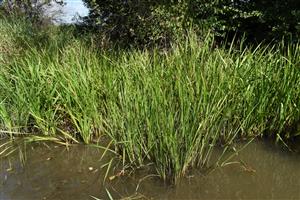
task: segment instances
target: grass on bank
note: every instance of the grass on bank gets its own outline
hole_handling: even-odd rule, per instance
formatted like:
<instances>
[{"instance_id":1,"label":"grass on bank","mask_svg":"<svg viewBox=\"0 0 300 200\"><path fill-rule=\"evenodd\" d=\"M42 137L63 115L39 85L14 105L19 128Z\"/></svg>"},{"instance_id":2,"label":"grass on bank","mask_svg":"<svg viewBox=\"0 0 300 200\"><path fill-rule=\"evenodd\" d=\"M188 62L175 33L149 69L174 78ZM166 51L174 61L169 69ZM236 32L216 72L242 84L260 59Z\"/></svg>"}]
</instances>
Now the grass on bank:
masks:
<instances>
[{"instance_id":1,"label":"grass on bank","mask_svg":"<svg viewBox=\"0 0 300 200\"><path fill-rule=\"evenodd\" d=\"M157 171L162 178L175 180L186 173L190 167L207 167L211 163L210 158L216 146L228 146L238 137L249 137L257 135L277 135L290 137L292 133L297 134L296 128L300 118L300 55L299 44L287 46L280 44L268 47L246 48L242 46L233 48L212 48L210 37L200 41L191 32L185 42L175 43L169 51L154 50L102 50L93 46L88 40L75 38L70 32L65 32L56 27L38 31L25 21L0 18L0 129L2 136L7 135L13 137L19 133L31 135L41 138L55 138L65 142L81 142L90 143L104 135L110 138L114 146L127 162L139 166L150 161L154 163Z\"/></svg>"}]
</instances>

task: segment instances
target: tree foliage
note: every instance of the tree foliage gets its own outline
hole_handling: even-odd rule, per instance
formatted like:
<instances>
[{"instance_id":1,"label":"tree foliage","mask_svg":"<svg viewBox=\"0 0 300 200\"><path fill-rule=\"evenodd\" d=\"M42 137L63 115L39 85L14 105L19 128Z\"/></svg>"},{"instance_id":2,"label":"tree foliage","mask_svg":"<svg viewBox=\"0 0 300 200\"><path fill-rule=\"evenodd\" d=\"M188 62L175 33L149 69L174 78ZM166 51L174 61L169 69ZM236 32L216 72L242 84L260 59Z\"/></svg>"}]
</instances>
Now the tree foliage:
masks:
<instances>
[{"instance_id":1,"label":"tree foliage","mask_svg":"<svg viewBox=\"0 0 300 200\"><path fill-rule=\"evenodd\" d=\"M90 11L89 16L84 18L84 24L87 28L87 30L100 33L107 39L124 44L147 46L152 44L167 45L171 41L179 38L186 33L186 29L193 29L197 32L199 36L204 35L209 31L214 33L218 38L223 39L227 37L240 36L246 35L249 41L271 41L284 38L286 39L299 40L300 32L300 0L190 0L83 0ZM20 13L33 21L39 21L43 12L44 5L53 2L63 3L63 0L3 0L3 7L7 12Z\"/></svg>"},{"instance_id":2,"label":"tree foliage","mask_svg":"<svg viewBox=\"0 0 300 200\"><path fill-rule=\"evenodd\" d=\"M44 15L47 8L47 5L49 5L52 3L57 3L62 5L63 4L63 0L4 0L2 1L0 0L0 9L5 12L6 12L7 15L14 15L19 17L23 17L35 23L39 23L45 20L46 16Z\"/></svg>"},{"instance_id":3,"label":"tree foliage","mask_svg":"<svg viewBox=\"0 0 300 200\"><path fill-rule=\"evenodd\" d=\"M183 29L184 22L184 12L186 12L186 2L177 2L142 0L129 0L125 1L109 0L84 0L90 9L90 15L84 21L91 27L95 28L107 36L112 40L124 41L137 44L161 43L165 43L172 38L175 32Z\"/></svg>"},{"instance_id":4,"label":"tree foliage","mask_svg":"<svg viewBox=\"0 0 300 200\"><path fill-rule=\"evenodd\" d=\"M110 39L117 40L122 40L127 42L136 43L166 42L179 35L184 33L186 29L192 27L201 33L208 31L212 31L221 38L235 34L239 36L246 34L249 39L258 41L280 39L284 37L299 39L300 29L300 0L288 0L284 1L280 0L122 0L84 0L86 4L91 10L90 15L86 20L87 23L101 32L106 34Z\"/></svg>"}]
</instances>

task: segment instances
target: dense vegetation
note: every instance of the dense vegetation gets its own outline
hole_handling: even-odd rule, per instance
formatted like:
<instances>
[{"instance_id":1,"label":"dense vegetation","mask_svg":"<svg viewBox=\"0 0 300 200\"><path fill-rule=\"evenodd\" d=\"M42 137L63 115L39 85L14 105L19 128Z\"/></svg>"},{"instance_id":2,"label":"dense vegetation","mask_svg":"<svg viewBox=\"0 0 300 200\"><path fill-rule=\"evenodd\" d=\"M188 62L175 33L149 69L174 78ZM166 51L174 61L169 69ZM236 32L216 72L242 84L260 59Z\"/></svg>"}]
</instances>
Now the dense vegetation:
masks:
<instances>
[{"instance_id":1,"label":"dense vegetation","mask_svg":"<svg viewBox=\"0 0 300 200\"><path fill-rule=\"evenodd\" d=\"M229 37L230 41L234 36L240 37L246 35L247 41L253 43L259 43L263 41L268 41L281 40L284 36L287 40L294 41L299 40L300 30L300 0L289 0L285 1L277 0L179 0L129 0L125 1L113 0L84 0L92 12L86 19L89 29L94 28L114 41L120 42L124 45L129 44L139 44L148 45L152 43L158 43L164 45L181 35L186 33L187 28L191 26L196 30L200 36L205 36L209 30L219 37L219 41Z\"/></svg>"},{"instance_id":2,"label":"dense vegetation","mask_svg":"<svg viewBox=\"0 0 300 200\"><path fill-rule=\"evenodd\" d=\"M76 142L93 143L103 136L110 140L116 150L128 164L139 166L152 161L161 178L174 180L183 175L192 167L207 167L216 163L210 161L212 153L217 146L222 146L225 152L232 145L234 140L261 135L289 138L299 134L300 106L300 48L297 42L282 41L268 45L251 46L251 44L244 45L242 38L232 42L216 45L216 37L220 37L220 31L203 34L198 26L194 27L178 23L185 34L168 41L168 48L161 49L161 42L166 42L166 38L157 40L151 36L156 34L155 30L163 31L155 36L162 38L160 33L173 33L168 31L172 24L164 29L151 28L146 16L144 25L138 28L147 32L136 32L132 39L125 37L127 41L144 45L153 40L152 48L123 48L118 47L100 48L100 41L112 40L111 36L83 34L74 27L56 26L46 25L35 19L14 16L8 17L0 16L0 128L2 135L13 138L18 135L25 135L34 140L50 140L67 143ZM186 3L184 13L189 13L186 9L201 9L189 4L195 1L173 3L170 7L150 1L144 1L161 14L165 13L163 9L181 12L179 4ZM121 39L131 25L122 29L118 29L116 40ZM139 14L133 9L123 25L132 21L131 14ZM119 22L116 17L111 24ZM176 20L189 21L180 17ZM106 33L112 33L109 26ZM86 20L95 20L96 16ZM161 19L170 19L171 15ZM150 14L142 10L142 14Z\"/></svg>"}]
</instances>

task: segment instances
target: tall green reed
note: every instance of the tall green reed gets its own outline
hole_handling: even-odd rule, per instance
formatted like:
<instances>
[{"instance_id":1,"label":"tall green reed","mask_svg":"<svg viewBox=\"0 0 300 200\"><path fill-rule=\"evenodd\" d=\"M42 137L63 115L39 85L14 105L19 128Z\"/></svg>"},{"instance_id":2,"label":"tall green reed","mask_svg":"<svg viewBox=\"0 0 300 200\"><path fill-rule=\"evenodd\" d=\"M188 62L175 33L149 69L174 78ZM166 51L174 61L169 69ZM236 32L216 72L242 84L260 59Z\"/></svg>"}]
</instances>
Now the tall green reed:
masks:
<instances>
[{"instance_id":1,"label":"tall green reed","mask_svg":"<svg viewBox=\"0 0 300 200\"><path fill-rule=\"evenodd\" d=\"M173 45L171 49L165 51L154 48L153 50L101 50L87 44L85 40L76 38L63 32L53 31L47 38L47 42L42 45L36 45L29 40L26 35L21 37L22 53L18 57L2 58L0 73L0 125L2 132L14 134L20 132L47 138L57 138L65 142L91 142L103 135L109 138L125 160L133 165L140 166L148 162L153 162L158 173L165 179L176 181L192 167L208 167L214 163L211 157L216 146L230 146L236 138L260 135L279 135L289 137L298 133L294 130L300 118L300 91L299 44L287 46L282 44L266 47L237 47L232 44L229 48L222 47L212 48L211 36L201 41L191 32L186 40ZM11 38L15 39L16 35L12 34Z\"/></svg>"}]
</instances>

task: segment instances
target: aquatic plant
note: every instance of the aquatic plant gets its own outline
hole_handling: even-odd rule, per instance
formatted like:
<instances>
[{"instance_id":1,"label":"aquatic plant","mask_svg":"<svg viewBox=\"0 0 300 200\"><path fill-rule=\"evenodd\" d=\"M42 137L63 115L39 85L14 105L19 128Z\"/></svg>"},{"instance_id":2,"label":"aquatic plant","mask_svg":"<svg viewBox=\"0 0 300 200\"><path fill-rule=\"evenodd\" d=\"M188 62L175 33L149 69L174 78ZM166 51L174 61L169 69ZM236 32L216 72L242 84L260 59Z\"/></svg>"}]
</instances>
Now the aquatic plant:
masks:
<instances>
[{"instance_id":1,"label":"aquatic plant","mask_svg":"<svg viewBox=\"0 0 300 200\"><path fill-rule=\"evenodd\" d=\"M290 137L294 126L300 121L300 58L299 44L285 45L284 43L267 47L263 46L254 47L234 46L213 48L210 34L206 39L200 41L191 31L184 42L174 43L171 49L167 50L154 49L150 50L102 50L93 45L94 43L85 38L78 39L69 32L62 32L58 27L45 36L42 45L32 42L37 34L29 36L27 31L16 32L10 21L0 18L0 33L5 32L10 39L22 50L18 56L7 57L1 52L0 59L0 126L2 135L13 137L21 133L37 140L51 140L63 142L80 142L91 143L103 136L111 140L114 148L123 158L125 162L138 167L152 161L161 178L175 181L182 176L192 167L207 167L215 163L210 160L216 146L223 146L225 150L237 138L245 138L263 134ZM17 26L29 30L26 26ZM0 46L5 44L1 39Z\"/></svg>"}]
</instances>

